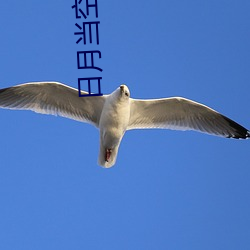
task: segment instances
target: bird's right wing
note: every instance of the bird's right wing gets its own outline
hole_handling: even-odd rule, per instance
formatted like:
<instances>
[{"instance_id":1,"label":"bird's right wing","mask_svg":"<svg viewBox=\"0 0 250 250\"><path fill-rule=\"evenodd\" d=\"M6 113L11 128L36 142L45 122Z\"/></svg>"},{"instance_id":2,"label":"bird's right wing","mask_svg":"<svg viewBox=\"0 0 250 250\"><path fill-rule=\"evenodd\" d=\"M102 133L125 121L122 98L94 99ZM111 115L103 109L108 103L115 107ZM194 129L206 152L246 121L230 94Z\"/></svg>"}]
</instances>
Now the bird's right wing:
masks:
<instances>
[{"instance_id":1,"label":"bird's right wing","mask_svg":"<svg viewBox=\"0 0 250 250\"><path fill-rule=\"evenodd\" d=\"M63 84L56 82L34 82L32 83L21 84L10 88L0 89L0 107L2 108L24 110L31 110L40 113L45 114L58 115L72 119L93 124L98 128L100 117L106 97L107 96L100 96L78 97L78 90ZM82 94L89 94L86 92L82 91Z\"/></svg>"},{"instance_id":2,"label":"bird's right wing","mask_svg":"<svg viewBox=\"0 0 250 250\"><path fill-rule=\"evenodd\" d=\"M179 130L194 130L206 133L225 137L244 138L250 137L250 132L245 128L214 110L202 104L180 97L172 97L174 98L169 98L146 100L130 99L131 109L130 121L127 129L161 128Z\"/></svg>"}]
</instances>

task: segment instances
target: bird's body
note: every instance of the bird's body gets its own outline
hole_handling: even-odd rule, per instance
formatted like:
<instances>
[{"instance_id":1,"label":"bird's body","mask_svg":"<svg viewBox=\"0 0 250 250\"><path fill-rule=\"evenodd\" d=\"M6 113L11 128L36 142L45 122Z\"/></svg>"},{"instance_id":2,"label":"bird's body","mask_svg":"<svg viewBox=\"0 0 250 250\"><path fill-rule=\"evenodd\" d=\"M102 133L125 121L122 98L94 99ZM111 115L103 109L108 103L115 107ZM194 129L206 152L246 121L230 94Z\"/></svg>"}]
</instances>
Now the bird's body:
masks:
<instances>
[{"instance_id":1,"label":"bird's body","mask_svg":"<svg viewBox=\"0 0 250 250\"><path fill-rule=\"evenodd\" d=\"M130 93L127 85L122 85L109 95L78 97L78 90L57 82L36 82L34 83L27 83L4 89L0 89L0 108L32 110L39 113L58 115L84 122L90 123L100 129L100 147L98 160L98 164L107 168L111 167L115 164L120 143L126 131L133 129L141 129L156 128L182 130L194 130L206 133L229 138L237 138L245 139L250 137L250 133L247 129L230 119L220 114L216 111L204 105L184 98L177 97L148 100L130 99ZM87 92L82 92L82 94L87 94Z\"/></svg>"},{"instance_id":2,"label":"bird's body","mask_svg":"<svg viewBox=\"0 0 250 250\"><path fill-rule=\"evenodd\" d=\"M126 131L129 122L130 114L130 107L128 98L120 98L120 91L115 91L110 95L108 96L105 102L103 109L106 112L102 112L99 124L100 134L100 144L99 157L98 164L102 166L109 167L115 163L118 151L119 146L123 136Z\"/></svg>"}]
</instances>

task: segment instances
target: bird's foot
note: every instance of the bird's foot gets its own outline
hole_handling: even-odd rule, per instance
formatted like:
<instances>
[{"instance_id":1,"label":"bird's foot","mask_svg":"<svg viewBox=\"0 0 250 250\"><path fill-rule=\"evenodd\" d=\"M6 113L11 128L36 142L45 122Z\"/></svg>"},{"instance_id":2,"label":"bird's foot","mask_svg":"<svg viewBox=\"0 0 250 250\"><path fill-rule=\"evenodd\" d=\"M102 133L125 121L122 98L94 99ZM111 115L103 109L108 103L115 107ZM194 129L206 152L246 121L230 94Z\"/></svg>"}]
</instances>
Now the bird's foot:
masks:
<instances>
[{"instance_id":1,"label":"bird's foot","mask_svg":"<svg viewBox=\"0 0 250 250\"><path fill-rule=\"evenodd\" d=\"M108 162L110 158L112 151L111 149L106 149L105 157L105 161Z\"/></svg>"}]
</instances>

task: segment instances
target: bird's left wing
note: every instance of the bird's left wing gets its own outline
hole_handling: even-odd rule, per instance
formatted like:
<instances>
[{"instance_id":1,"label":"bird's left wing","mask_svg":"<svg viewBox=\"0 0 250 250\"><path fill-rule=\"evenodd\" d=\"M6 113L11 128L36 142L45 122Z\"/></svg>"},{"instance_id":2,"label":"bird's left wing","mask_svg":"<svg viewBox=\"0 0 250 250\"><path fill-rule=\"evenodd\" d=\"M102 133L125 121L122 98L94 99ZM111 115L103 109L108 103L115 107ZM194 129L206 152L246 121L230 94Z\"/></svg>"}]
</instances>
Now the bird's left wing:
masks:
<instances>
[{"instance_id":1,"label":"bird's left wing","mask_svg":"<svg viewBox=\"0 0 250 250\"><path fill-rule=\"evenodd\" d=\"M175 97L171 98L146 100L130 99L131 107L129 124L127 129L160 128L179 130L193 130L225 137L244 138L250 137L250 132L245 128L214 110L202 104L180 97Z\"/></svg>"},{"instance_id":2,"label":"bird's left wing","mask_svg":"<svg viewBox=\"0 0 250 250\"><path fill-rule=\"evenodd\" d=\"M100 117L106 97L107 96L100 96L78 97L78 90L58 82L33 82L18 85L10 88L0 89L0 108L27 110L31 110L40 113L45 114L58 115L72 119L93 124L98 127ZM89 94L86 92L82 91L82 94Z\"/></svg>"}]
</instances>

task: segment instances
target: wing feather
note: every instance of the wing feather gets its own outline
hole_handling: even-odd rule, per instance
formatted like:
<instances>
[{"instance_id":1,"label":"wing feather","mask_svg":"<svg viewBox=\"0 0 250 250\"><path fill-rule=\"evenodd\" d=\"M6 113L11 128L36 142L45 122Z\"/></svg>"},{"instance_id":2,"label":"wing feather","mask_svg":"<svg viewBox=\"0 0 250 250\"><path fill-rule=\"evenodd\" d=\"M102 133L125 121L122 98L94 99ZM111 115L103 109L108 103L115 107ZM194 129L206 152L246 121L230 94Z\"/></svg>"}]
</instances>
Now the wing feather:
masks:
<instances>
[{"instance_id":1,"label":"wing feather","mask_svg":"<svg viewBox=\"0 0 250 250\"><path fill-rule=\"evenodd\" d=\"M79 97L78 94L78 90L58 82L32 82L18 85L10 88L0 89L0 107L2 108L24 110L31 110L38 113L56 115L65 117L79 121L90 123L98 127L100 117L106 97L107 96ZM82 94L87 94L87 92L82 91Z\"/></svg>"},{"instance_id":2,"label":"wing feather","mask_svg":"<svg viewBox=\"0 0 250 250\"><path fill-rule=\"evenodd\" d=\"M212 109L202 104L180 97L175 97L171 98L158 99L146 100L130 99L131 104L130 119L128 130L133 129L139 129L158 128L180 130L194 130L206 133L225 137L240 138L244 138L250 137L250 133L248 130L232 120Z\"/></svg>"}]
</instances>

